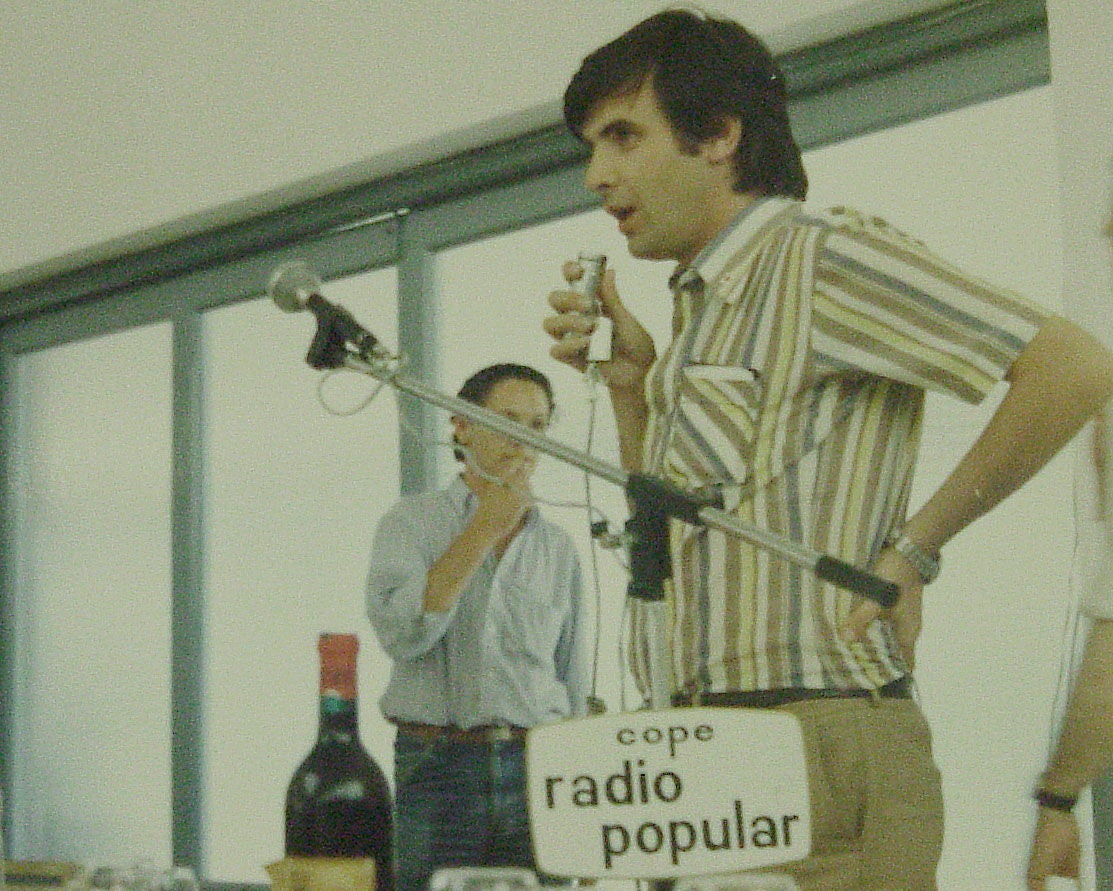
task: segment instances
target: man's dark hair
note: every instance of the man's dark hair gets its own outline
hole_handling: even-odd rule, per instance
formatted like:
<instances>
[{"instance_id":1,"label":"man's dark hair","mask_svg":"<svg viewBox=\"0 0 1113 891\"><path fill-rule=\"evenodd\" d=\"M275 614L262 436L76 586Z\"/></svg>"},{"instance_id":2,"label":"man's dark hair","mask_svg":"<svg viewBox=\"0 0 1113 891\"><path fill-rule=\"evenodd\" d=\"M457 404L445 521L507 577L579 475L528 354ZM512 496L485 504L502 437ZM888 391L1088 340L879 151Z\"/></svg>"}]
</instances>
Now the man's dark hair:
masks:
<instances>
[{"instance_id":1,"label":"man's dark hair","mask_svg":"<svg viewBox=\"0 0 1113 891\"><path fill-rule=\"evenodd\" d=\"M531 367L513 363L499 363L481 369L466 380L457 393L457 397L465 401L483 406L494 387L502 381L510 379L520 380L536 384L544 391L551 415L554 408L554 399L551 383L544 374ZM458 448L454 450L455 459L463 461L465 457L462 451Z\"/></svg>"},{"instance_id":2,"label":"man's dark hair","mask_svg":"<svg viewBox=\"0 0 1113 891\"><path fill-rule=\"evenodd\" d=\"M808 179L788 119L785 79L765 44L734 21L709 17L688 10L674 9L655 14L586 57L564 93L564 115L567 126L578 138L595 107L603 100L632 93L649 83L682 148L693 153L701 142L722 132L723 122L734 117L742 123L740 143L734 159L735 175L734 190L805 199Z\"/></svg>"}]
</instances>

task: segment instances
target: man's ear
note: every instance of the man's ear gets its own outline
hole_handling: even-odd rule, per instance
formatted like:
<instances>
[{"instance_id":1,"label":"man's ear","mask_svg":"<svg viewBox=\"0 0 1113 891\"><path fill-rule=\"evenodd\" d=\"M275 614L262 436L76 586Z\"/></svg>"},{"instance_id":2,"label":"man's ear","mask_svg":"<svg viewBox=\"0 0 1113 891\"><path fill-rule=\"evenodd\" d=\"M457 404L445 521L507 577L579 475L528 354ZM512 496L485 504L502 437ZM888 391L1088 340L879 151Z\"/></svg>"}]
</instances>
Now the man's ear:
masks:
<instances>
[{"instance_id":1,"label":"man's ear","mask_svg":"<svg viewBox=\"0 0 1113 891\"><path fill-rule=\"evenodd\" d=\"M701 144L701 149L705 157L710 163L719 164L732 161L741 139L741 120L735 117L725 117L720 121L718 132L704 140Z\"/></svg>"}]
</instances>

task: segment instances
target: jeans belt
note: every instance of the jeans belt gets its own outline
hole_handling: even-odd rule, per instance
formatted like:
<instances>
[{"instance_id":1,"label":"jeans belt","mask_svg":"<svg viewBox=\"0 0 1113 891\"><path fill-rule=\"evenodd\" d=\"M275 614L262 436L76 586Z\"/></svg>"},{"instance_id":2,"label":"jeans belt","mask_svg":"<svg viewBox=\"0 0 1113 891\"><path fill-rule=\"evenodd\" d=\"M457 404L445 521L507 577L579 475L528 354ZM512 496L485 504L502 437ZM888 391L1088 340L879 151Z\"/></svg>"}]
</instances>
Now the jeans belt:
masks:
<instances>
[{"instance_id":1,"label":"jeans belt","mask_svg":"<svg viewBox=\"0 0 1113 891\"><path fill-rule=\"evenodd\" d=\"M439 725L402 721L393 721L400 732L423 739L478 744L490 744L525 740L528 728L512 725L494 724L463 728L452 725Z\"/></svg>"},{"instance_id":2,"label":"jeans belt","mask_svg":"<svg viewBox=\"0 0 1113 891\"><path fill-rule=\"evenodd\" d=\"M764 690L744 691L680 693L673 696L672 705L677 706L772 708L794 702L824 699L858 699L863 698L912 699L913 682L911 677L907 675L877 688L781 688Z\"/></svg>"}]
</instances>

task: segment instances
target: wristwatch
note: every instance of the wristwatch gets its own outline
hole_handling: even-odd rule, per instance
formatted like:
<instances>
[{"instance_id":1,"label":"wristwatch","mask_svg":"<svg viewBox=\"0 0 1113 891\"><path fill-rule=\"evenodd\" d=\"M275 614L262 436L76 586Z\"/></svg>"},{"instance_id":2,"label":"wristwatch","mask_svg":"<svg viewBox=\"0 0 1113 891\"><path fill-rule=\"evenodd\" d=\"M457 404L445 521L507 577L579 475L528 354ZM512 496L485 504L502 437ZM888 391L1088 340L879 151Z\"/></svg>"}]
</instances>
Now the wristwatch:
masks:
<instances>
[{"instance_id":1,"label":"wristwatch","mask_svg":"<svg viewBox=\"0 0 1113 891\"><path fill-rule=\"evenodd\" d=\"M938 577L942 565L939 553L929 553L910 537L901 530L891 535L887 543L907 560L916 570L920 576L923 584L928 585Z\"/></svg>"}]
</instances>

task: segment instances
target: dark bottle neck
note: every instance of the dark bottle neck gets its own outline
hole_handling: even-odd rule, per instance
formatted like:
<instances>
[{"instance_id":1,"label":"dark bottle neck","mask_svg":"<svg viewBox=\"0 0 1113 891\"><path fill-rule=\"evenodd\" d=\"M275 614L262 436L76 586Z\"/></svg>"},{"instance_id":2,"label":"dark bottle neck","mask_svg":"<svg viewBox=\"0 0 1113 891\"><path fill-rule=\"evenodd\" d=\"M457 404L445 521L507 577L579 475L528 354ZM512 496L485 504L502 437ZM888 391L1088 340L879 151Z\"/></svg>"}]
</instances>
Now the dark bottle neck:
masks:
<instances>
[{"instance_id":1,"label":"dark bottle neck","mask_svg":"<svg viewBox=\"0 0 1113 891\"><path fill-rule=\"evenodd\" d=\"M358 735L358 713L356 701L342 698L329 694L320 696L319 715L319 739L336 738L345 741Z\"/></svg>"},{"instance_id":2,"label":"dark bottle neck","mask_svg":"<svg viewBox=\"0 0 1113 891\"><path fill-rule=\"evenodd\" d=\"M319 738L323 741L326 737L353 738L358 732L357 699L357 675L356 670L358 647L358 639L352 634L321 634L318 644L320 657L319 710Z\"/></svg>"}]
</instances>

